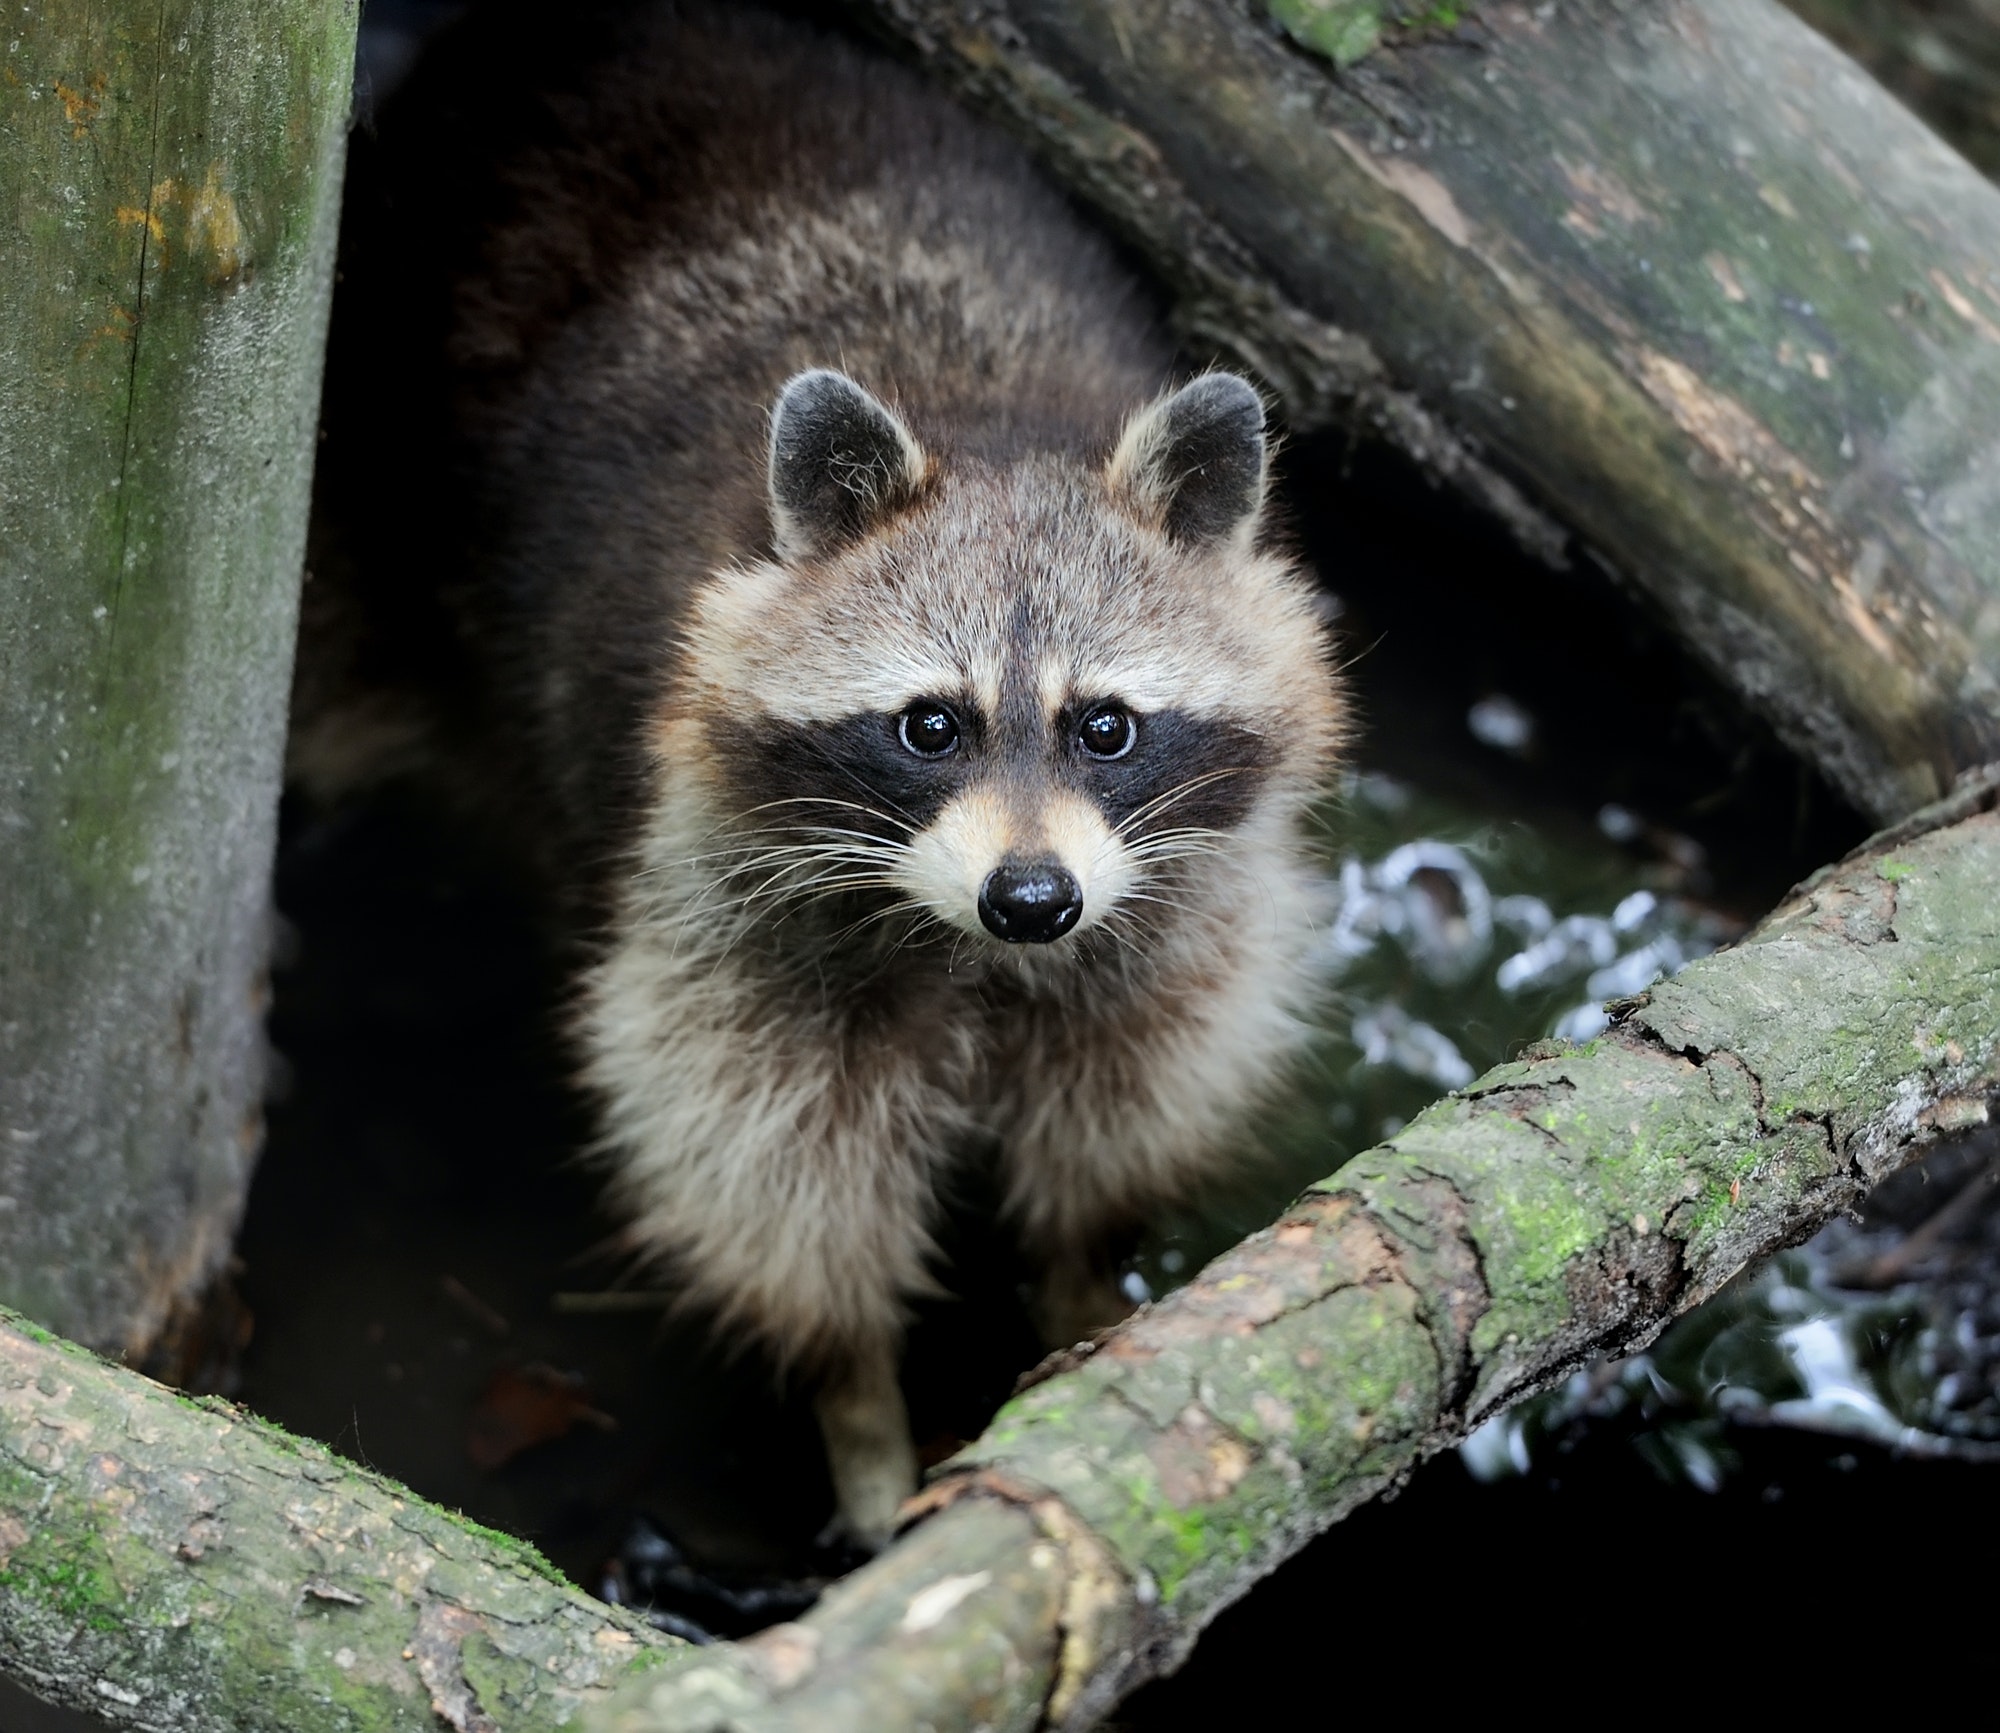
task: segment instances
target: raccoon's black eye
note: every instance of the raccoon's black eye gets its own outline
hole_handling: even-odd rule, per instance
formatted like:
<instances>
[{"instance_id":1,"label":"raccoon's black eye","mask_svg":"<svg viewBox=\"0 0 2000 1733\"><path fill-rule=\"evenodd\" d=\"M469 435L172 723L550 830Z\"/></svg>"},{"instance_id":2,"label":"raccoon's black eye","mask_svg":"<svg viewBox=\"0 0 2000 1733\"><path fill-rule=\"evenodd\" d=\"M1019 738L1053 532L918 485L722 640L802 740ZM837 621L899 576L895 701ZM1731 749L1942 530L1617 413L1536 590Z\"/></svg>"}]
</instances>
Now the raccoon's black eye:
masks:
<instances>
[{"instance_id":1,"label":"raccoon's black eye","mask_svg":"<svg viewBox=\"0 0 2000 1733\"><path fill-rule=\"evenodd\" d=\"M1079 738L1085 750L1095 757L1106 759L1119 759L1131 750L1136 738L1136 723L1130 712L1117 705L1102 705L1087 713L1079 726Z\"/></svg>"},{"instance_id":2,"label":"raccoon's black eye","mask_svg":"<svg viewBox=\"0 0 2000 1733\"><path fill-rule=\"evenodd\" d=\"M948 708L933 701L921 700L907 708L899 720L899 736L902 743L910 752L923 757L940 757L954 750L960 738L959 722Z\"/></svg>"}]
</instances>

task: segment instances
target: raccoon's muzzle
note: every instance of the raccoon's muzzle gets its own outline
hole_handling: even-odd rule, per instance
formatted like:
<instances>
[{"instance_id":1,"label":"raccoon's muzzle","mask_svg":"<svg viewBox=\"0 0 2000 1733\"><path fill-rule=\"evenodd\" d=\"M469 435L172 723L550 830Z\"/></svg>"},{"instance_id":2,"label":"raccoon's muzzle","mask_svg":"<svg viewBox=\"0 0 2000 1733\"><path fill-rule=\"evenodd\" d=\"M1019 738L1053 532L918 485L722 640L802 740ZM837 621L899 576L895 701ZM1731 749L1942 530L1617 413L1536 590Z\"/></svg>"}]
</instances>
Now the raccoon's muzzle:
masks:
<instances>
[{"instance_id":1,"label":"raccoon's muzzle","mask_svg":"<svg viewBox=\"0 0 2000 1733\"><path fill-rule=\"evenodd\" d=\"M1082 891L1075 877L1056 861L1043 861L1024 864L1005 863L988 874L982 885L977 904L980 919L989 932L1009 943L1048 943L1066 934L1076 923L1083 909Z\"/></svg>"}]
</instances>

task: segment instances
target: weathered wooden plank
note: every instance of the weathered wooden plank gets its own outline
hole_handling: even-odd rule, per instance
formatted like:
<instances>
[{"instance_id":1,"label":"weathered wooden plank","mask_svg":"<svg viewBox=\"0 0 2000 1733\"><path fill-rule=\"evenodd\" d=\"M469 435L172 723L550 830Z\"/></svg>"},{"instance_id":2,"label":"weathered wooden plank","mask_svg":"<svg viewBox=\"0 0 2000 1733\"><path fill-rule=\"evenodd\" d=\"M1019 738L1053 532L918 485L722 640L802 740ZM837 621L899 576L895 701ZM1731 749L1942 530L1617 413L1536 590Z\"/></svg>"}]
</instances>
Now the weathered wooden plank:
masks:
<instances>
[{"instance_id":1,"label":"weathered wooden plank","mask_svg":"<svg viewBox=\"0 0 2000 1733\"><path fill-rule=\"evenodd\" d=\"M356 21L356 0L277 0L254 6L86 0L13 9L0 48L0 1298L71 1336L115 1350L142 1351L176 1302L203 1284L226 1254L258 1142L268 884Z\"/></svg>"}]
</instances>

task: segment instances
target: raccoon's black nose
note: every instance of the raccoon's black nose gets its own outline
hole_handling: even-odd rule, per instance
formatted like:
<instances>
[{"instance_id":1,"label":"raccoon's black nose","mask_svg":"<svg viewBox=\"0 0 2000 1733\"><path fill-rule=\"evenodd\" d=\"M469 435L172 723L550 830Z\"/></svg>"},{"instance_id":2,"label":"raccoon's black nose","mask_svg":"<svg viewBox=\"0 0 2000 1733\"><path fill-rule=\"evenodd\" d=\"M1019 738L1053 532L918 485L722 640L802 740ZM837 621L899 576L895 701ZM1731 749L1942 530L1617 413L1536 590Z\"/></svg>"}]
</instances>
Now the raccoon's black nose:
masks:
<instances>
[{"instance_id":1,"label":"raccoon's black nose","mask_svg":"<svg viewBox=\"0 0 2000 1733\"><path fill-rule=\"evenodd\" d=\"M983 924L993 935L1012 943L1047 943L1060 937L1074 926L1084 906L1080 887L1070 871L1052 862L1023 865L1003 865L987 875L978 898L978 911Z\"/></svg>"}]
</instances>

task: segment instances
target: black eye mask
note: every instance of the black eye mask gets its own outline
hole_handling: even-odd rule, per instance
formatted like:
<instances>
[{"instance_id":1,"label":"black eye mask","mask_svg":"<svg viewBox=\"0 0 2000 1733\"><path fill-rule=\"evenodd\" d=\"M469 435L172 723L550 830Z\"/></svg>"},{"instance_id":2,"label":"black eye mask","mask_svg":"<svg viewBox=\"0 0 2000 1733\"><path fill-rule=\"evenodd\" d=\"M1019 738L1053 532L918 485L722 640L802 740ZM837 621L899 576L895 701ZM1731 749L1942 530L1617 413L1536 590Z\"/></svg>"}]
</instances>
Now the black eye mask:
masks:
<instances>
[{"instance_id":1,"label":"black eye mask","mask_svg":"<svg viewBox=\"0 0 2000 1733\"><path fill-rule=\"evenodd\" d=\"M970 769L963 746L969 733L953 706L923 700L900 715L867 714L802 725L764 717L748 732L739 720L710 722L708 733L717 762L725 765L737 809L774 828L834 827L861 831L891 841L905 841L930 824L967 782ZM903 738L906 721L940 717L951 738L943 750L915 751Z\"/></svg>"},{"instance_id":2,"label":"black eye mask","mask_svg":"<svg viewBox=\"0 0 2000 1733\"><path fill-rule=\"evenodd\" d=\"M1079 724L1080 738L1108 712L1122 717L1133 732L1121 755L1100 754L1086 748L1073 759L1069 779L1090 793L1115 831L1131 825L1128 841L1162 829L1189 827L1223 829L1239 823L1248 813L1277 754L1266 737L1233 723L1167 709L1136 720L1110 706L1095 707Z\"/></svg>"}]
</instances>

